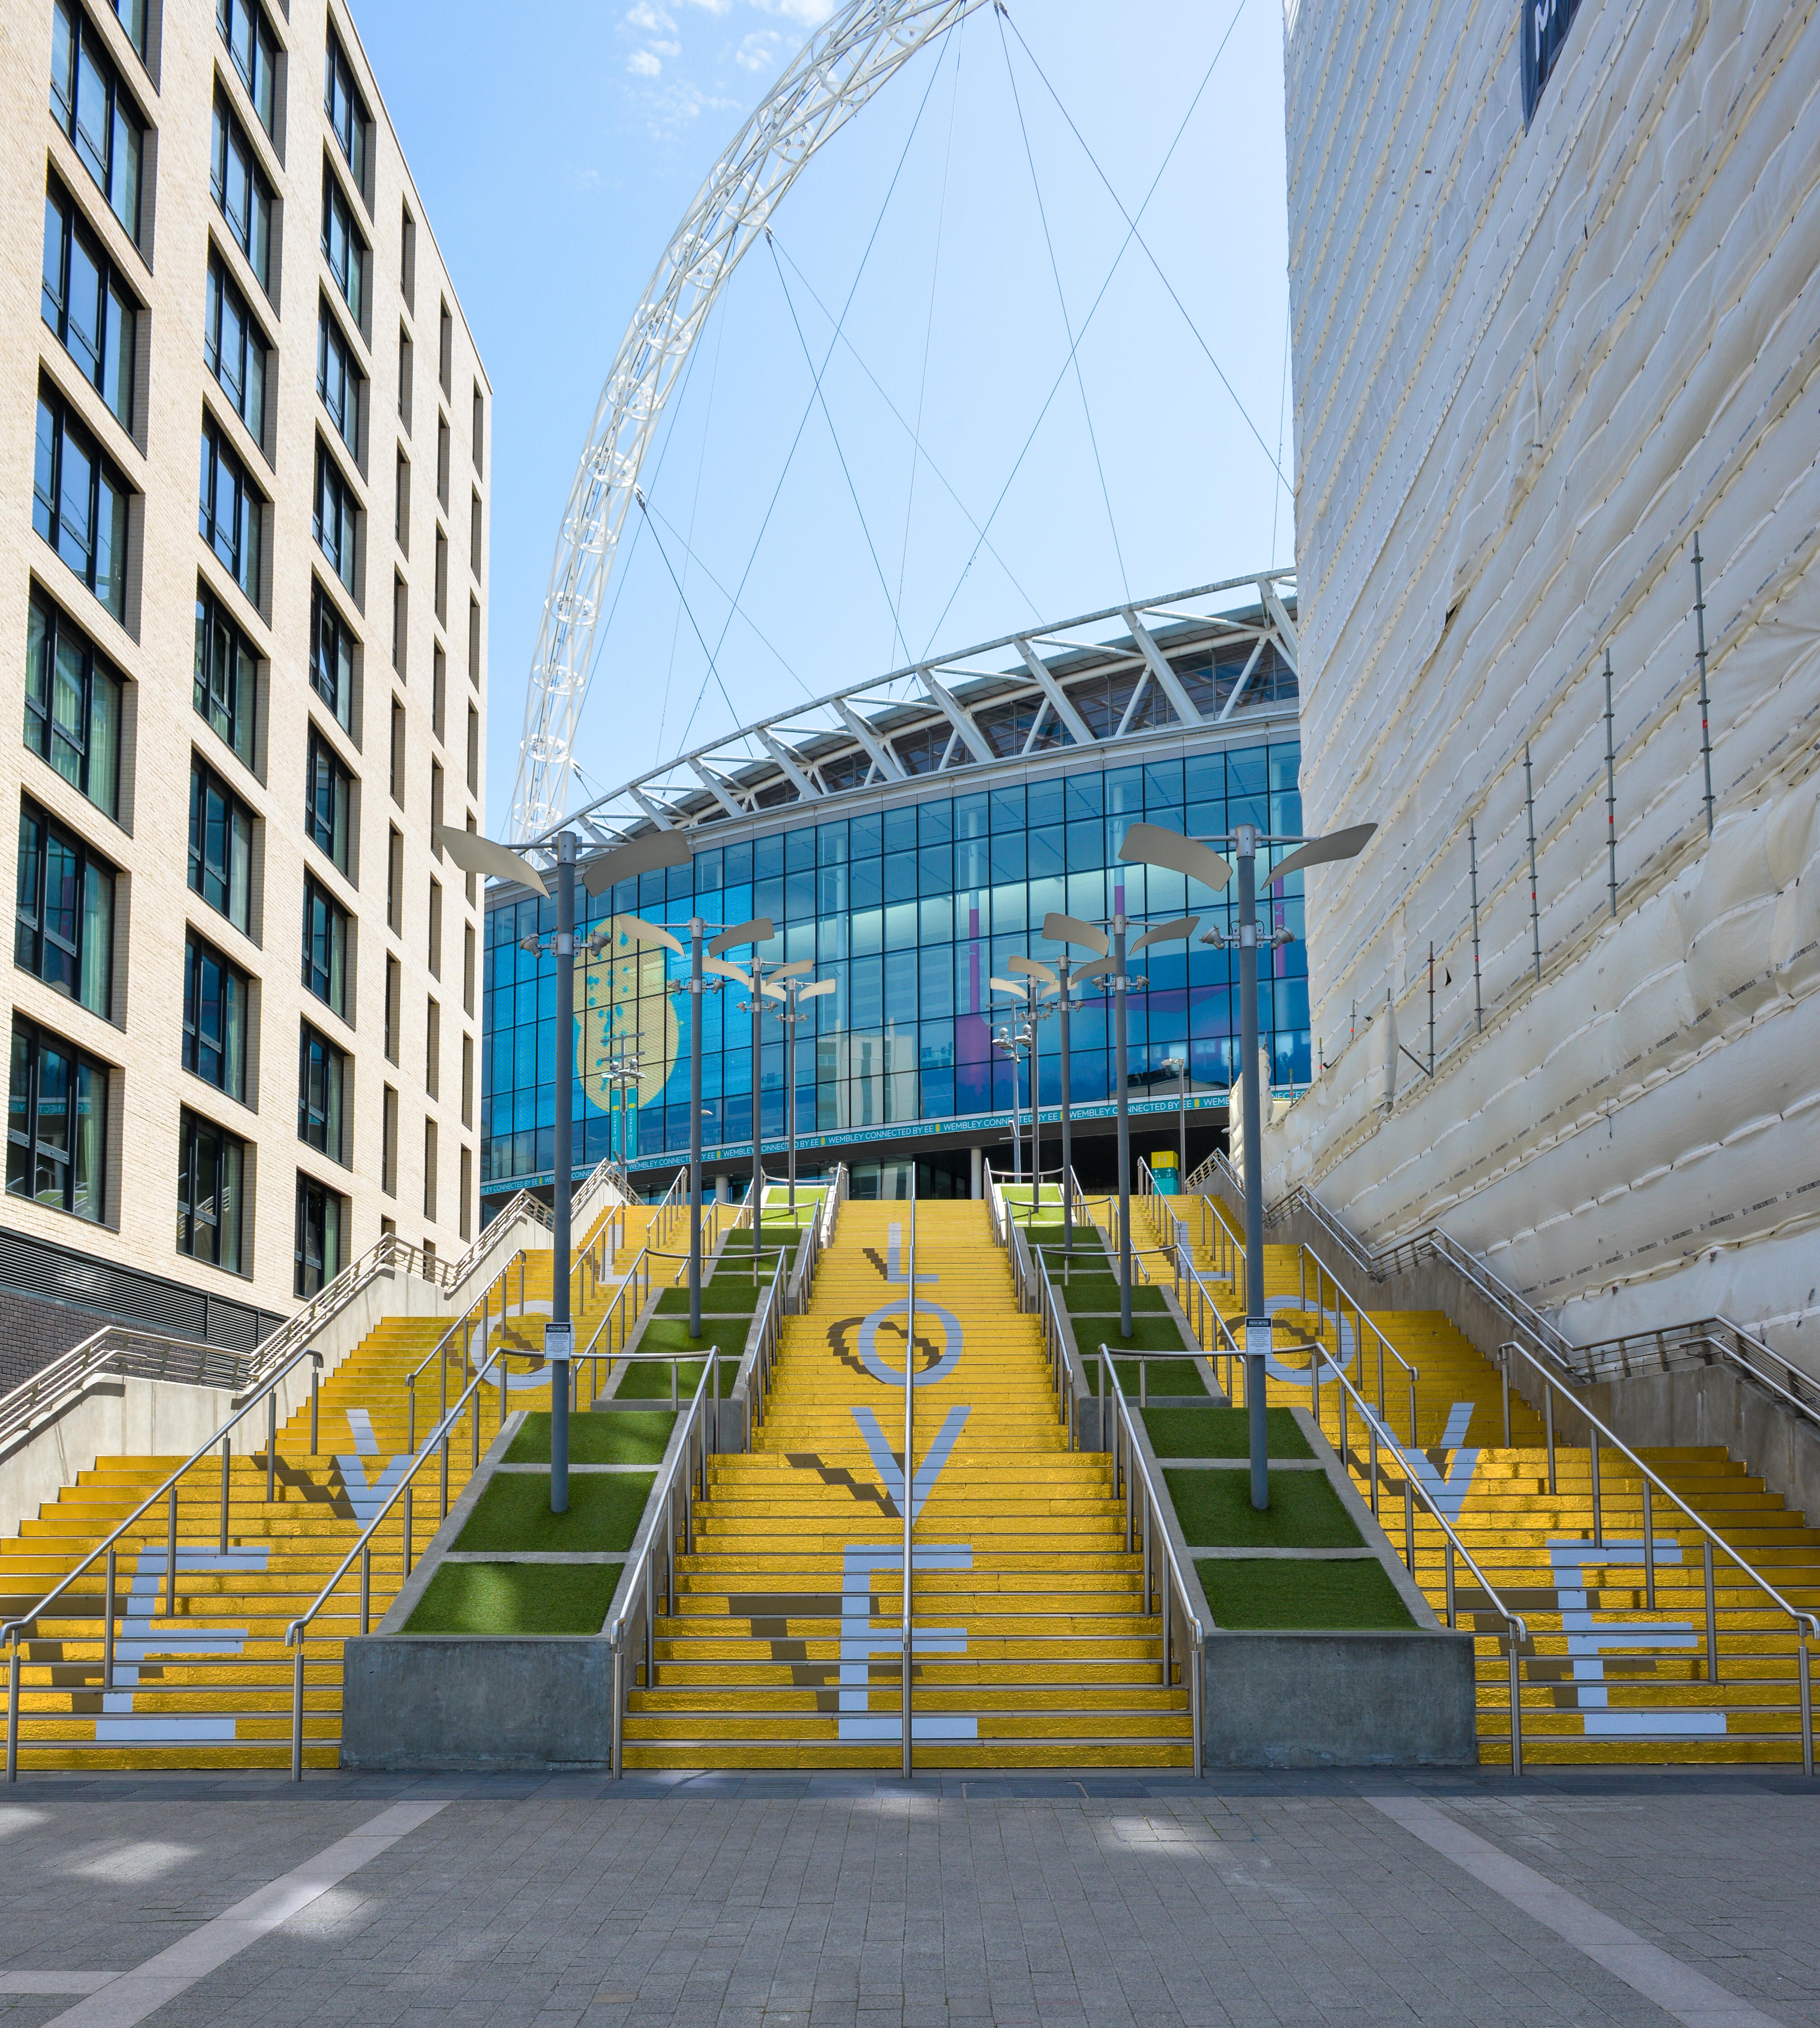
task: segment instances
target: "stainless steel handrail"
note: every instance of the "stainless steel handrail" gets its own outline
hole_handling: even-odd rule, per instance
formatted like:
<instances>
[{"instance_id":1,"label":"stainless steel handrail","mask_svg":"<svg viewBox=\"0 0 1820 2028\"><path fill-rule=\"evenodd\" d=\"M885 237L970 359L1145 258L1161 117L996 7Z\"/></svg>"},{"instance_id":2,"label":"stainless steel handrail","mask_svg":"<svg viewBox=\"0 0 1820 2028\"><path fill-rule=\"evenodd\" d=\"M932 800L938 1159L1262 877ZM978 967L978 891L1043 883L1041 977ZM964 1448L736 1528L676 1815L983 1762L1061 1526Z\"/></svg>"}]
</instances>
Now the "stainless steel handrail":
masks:
<instances>
[{"instance_id":1,"label":"stainless steel handrail","mask_svg":"<svg viewBox=\"0 0 1820 2028\"><path fill-rule=\"evenodd\" d=\"M655 1658L653 1553L661 1527L666 1555L664 1600L673 1611L676 1574L675 1499L681 1473L682 1554L691 1553L694 1541L694 1504L697 1494L706 1497L708 1459L718 1446L708 1427L704 1401L710 1374L705 1367L686 1413L679 1442L646 1510L658 1509L638 1552L623 1568L619 1596L642 1604L645 1632L645 1678L647 1689L653 1684ZM623 1723L631 1684L625 1635L630 1613L622 1609L606 1628L612 1667L610 1774L616 1781L623 1774ZM698 1431L700 1445L698 1474L697 1456Z\"/></svg>"},{"instance_id":2,"label":"stainless steel handrail","mask_svg":"<svg viewBox=\"0 0 1820 2028\"><path fill-rule=\"evenodd\" d=\"M1813 1379L1745 1329L1720 1315L1692 1322L1595 1341L1573 1348L1573 1362L1587 1381L1638 1377L1640 1373L1672 1371L1678 1363L1710 1365L1715 1360L1734 1366L1808 1423L1820 1428L1820 1401L1800 1390L1816 1389ZM1777 1379L1771 1367L1781 1367L1782 1378Z\"/></svg>"},{"instance_id":3,"label":"stainless steel handrail","mask_svg":"<svg viewBox=\"0 0 1820 2028\"><path fill-rule=\"evenodd\" d=\"M1646 1610L1655 1610L1655 1571L1652 1494L1659 1491L1699 1530L1703 1538L1709 1682L1718 1682L1714 1552L1719 1549L1793 1623L1800 1645L1800 1682L1804 1770L1811 1775L1814 1768L1808 1652L1810 1641L1820 1641L1820 1615L1796 1607L1609 1427L1559 1375L1520 1344L1511 1340L1499 1347L1500 1358L1507 1363L1512 1356L1522 1361L1544 1384L1547 1405L1546 1436L1549 1493L1555 1494L1557 1483L1553 1408L1554 1392L1564 1394L1571 1408L1608 1447L1624 1456L1643 1478L1642 1563L1644 1571ZM1589 1441L1587 1446L1590 1466L1593 1548L1604 1546L1598 1441Z\"/></svg>"},{"instance_id":4,"label":"stainless steel handrail","mask_svg":"<svg viewBox=\"0 0 1820 2028\"><path fill-rule=\"evenodd\" d=\"M299 1364L312 1361L311 1455L314 1456L318 1434L318 1411L315 1378L322 1364L321 1355L308 1347L299 1350L260 1392L243 1404L28 1612L0 1623L0 1637L9 1646L6 1774L9 1782L17 1779L18 1724L21 1668L20 1651L21 1635L101 1557L105 1560L102 1685L104 1694L113 1689L117 1546L124 1536L162 1498L168 1507L165 1562L165 1617L175 1615L178 1564L177 1495L179 1482L197 1464L220 1446L220 1552L227 1553L233 1430L262 1404L268 1410L266 1499L273 1497L276 1465L276 1395L279 1386Z\"/></svg>"},{"instance_id":5,"label":"stainless steel handrail","mask_svg":"<svg viewBox=\"0 0 1820 2028\"><path fill-rule=\"evenodd\" d=\"M763 1427L766 1401L779 1344L785 1305L784 1260L781 1250L772 1277L754 1317L755 1336L735 1377L735 1392L742 1379L746 1382L745 1448L750 1451L754 1427Z\"/></svg>"},{"instance_id":6,"label":"stainless steel handrail","mask_svg":"<svg viewBox=\"0 0 1820 2028\"><path fill-rule=\"evenodd\" d=\"M1163 1624L1163 1680L1166 1689L1172 1682L1172 1626L1168 1578L1174 1579L1189 1641L1190 1660L1188 1669L1193 1764L1196 1777L1204 1778L1205 1627L1193 1608L1189 1591L1167 1526L1164 1508L1136 1438L1129 1404L1116 1374L1115 1356L1102 1341L1100 1350L1101 1367L1111 1382L1110 1399L1115 1408L1115 1427L1104 1447L1112 1454L1114 1500L1124 1494L1126 1554L1134 1554L1141 1538L1145 1609L1149 1612L1153 1590L1161 1589L1160 1611ZM1132 1494L1134 1466L1145 1490L1140 1512L1134 1512ZM1153 1583L1156 1542L1162 1549L1161 1567L1168 1574L1160 1588Z\"/></svg>"},{"instance_id":7,"label":"stainless steel handrail","mask_svg":"<svg viewBox=\"0 0 1820 2028\"><path fill-rule=\"evenodd\" d=\"M572 1386L578 1395L582 1366L591 1363L590 1404L598 1399L600 1382L598 1360L605 1356L610 1378L613 1359L627 1357L624 1349L635 1314L649 1298L652 1279L649 1249L642 1247L626 1274L612 1303L601 1317L586 1344L575 1357L572 1367ZM612 1330L616 1318L620 1322L619 1350L612 1347ZM604 1333L609 1342L604 1354L598 1347Z\"/></svg>"},{"instance_id":8,"label":"stainless steel handrail","mask_svg":"<svg viewBox=\"0 0 1820 2028\"><path fill-rule=\"evenodd\" d=\"M447 1413L447 1347L461 1334L464 1377L468 1373L469 1335L476 1311L481 1313L483 1356L491 1333L491 1300L494 1290L501 1290L498 1315L502 1325L508 1314L506 1293L502 1287L516 1267L520 1278L519 1316L524 1315L524 1285L529 1256L521 1249L506 1262L479 1295L451 1324L435 1346L405 1377L407 1395L407 1440L409 1449L415 1455L416 1384L419 1375L434 1362L438 1364L439 1378L438 1415ZM501 1347L502 1353L514 1352L520 1356L535 1356L523 1348Z\"/></svg>"},{"instance_id":9,"label":"stainless steel handrail","mask_svg":"<svg viewBox=\"0 0 1820 2028\"><path fill-rule=\"evenodd\" d=\"M477 1461L480 1422L479 1389L494 1367L511 1355L503 1349L483 1358L456 1405L446 1412L420 1450L412 1452L410 1464L311 1604L287 1625L283 1645L294 1649L291 1744L293 1781L301 1782L305 1652L308 1629L357 1558L361 1564L360 1627L362 1636L370 1631L372 1548L374 1538L401 1498L405 1500L400 1587L409 1579L412 1563L412 1532L415 1478L432 1456L439 1453L441 1478L439 1519L446 1519L449 1507L449 1434L470 1401L473 1402L473 1449ZM500 1395L500 1424L503 1427L508 1412L504 1385Z\"/></svg>"}]
</instances>

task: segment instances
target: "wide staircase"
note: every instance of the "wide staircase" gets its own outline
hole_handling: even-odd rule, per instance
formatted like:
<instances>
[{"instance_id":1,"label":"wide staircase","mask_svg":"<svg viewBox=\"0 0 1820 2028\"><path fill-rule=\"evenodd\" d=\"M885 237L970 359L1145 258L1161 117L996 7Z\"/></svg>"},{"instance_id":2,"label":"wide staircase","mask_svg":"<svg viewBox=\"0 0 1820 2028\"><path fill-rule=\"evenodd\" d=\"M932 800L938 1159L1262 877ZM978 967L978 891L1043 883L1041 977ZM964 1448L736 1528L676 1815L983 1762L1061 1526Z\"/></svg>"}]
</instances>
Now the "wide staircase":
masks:
<instances>
[{"instance_id":1,"label":"wide staircase","mask_svg":"<svg viewBox=\"0 0 1820 2028\"><path fill-rule=\"evenodd\" d=\"M364 1532L466 1386L485 1346L507 1352L505 1396L490 1378L449 1442L446 1482L439 1461L419 1470L409 1493L412 1551L420 1555L509 1410L549 1407L549 1390L541 1348L554 1256L545 1248L510 1267L490 1291L487 1313L452 1334L450 1318L390 1317L380 1322L321 1386L314 1452L308 1402L279 1427L268 1479L263 1414L241 1423L228 1463L225 1509L219 1450L187 1471L178 1485L176 1612L167 1612L167 1501L161 1497L116 1548L114 1664L112 1684L104 1682L106 1566L98 1560L38 1621L22 1645L18 1753L21 1767L280 1767L290 1761L294 1657L283 1638ZM174 1456L105 1456L0 1546L0 1617L27 1614L184 1462ZM342 1641L361 1630L357 1564L310 1626L306 1654L303 1760L310 1767L335 1766L340 1731ZM572 1293L578 1347L585 1347L646 1238L652 1213L633 1205L581 1236ZM407 1516L401 1498L372 1542L369 1623L376 1628L403 1581Z\"/></svg>"},{"instance_id":2,"label":"wide staircase","mask_svg":"<svg viewBox=\"0 0 1820 2028\"><path fill-rule=\"evenodd\" d=\"M1633 1447L1643 1462L1723 1540L1714 1557L1712 1637L1708 1638L1704 1537L1659 1490L1652 1493L1654 1605L1644 1562L1644 1478L1620 1450L1600 1446L1596 1541L1590 1451L1558 1433L1552 1491L1544 1419L1513 1385L1507 1443L1500 1371L1438 1311L1367 1311L1360 1330L1350 1307L1315 1308L1319 1280L1297 1246L1267 1245L1265 1290L1281 1340L1326 1346L1320 1411L1324 1434L1341 1444L1340 1389L1330 1379L1335 1359L1400 1447L1410 1434L1409 1367L1415 1369L1414 1471L1506 1606L1524 1621L1530 1639L1519 1650L1523 1753L1538 1763L1800 1761L1800 1644L1789 1615L1776 1609L1740 1564L1754 1567L1797 1609L1820 1612L1820 1534L1718 1446ZM1504 1624L1456 1558L1456 1623L1476 1631L1481 1759L1507 1764L1511 1749L1509 1642ZM1348 1403L1344 1453L1349 1472L1399 1551L1408 1543L1404 1472L1387 1446L1379 1446L1374 1491L1368 1431ZM1438 1613L1446 1610L1446 1535L1422 1501L1413 1497L1414 1574ZM1267 1386L1271 1404L1312 1406L1309 1354L1285 1353ZM1212 1216L1190 1198L1178 1203L1203 1271L1213 1267ZM1153 1242L1162 1233L1167 1199L1149 1201L1141 1218ZM1237 1315L1230 1281L1207 1282L1229 1323ZM1235 1361L1234 1398L1244 1399Z\"/></svg>"},{"instance_id":3,"label":"wide staircase","mask_svg":"<svg viewBox=\"0 0 1820 2028\"><path fill-rule=\"evenodd\" d=\"M1019 1313L1006 1258L993 1244L984 1205L946 1201L916 1207L912 1730L917 1767L1189 1766L1191 1722L1186 1683L1164 1682L1161 1619L1145 1608L1141 1556L1126 1552L1123 1502L1114 1502L1107 1458L1068 1450L1036 1320ZM776 1375L752 1453L713 1458L690 1552L679 1557L676 1593L653 1625L655 1678L632 1690L624 1729L628 1768L897 1767L902 1756L904 1315L912 1257L910 1206L847 1202L819 1267L808 1312L786 1323Z\"/></svg>"}]
</instances>

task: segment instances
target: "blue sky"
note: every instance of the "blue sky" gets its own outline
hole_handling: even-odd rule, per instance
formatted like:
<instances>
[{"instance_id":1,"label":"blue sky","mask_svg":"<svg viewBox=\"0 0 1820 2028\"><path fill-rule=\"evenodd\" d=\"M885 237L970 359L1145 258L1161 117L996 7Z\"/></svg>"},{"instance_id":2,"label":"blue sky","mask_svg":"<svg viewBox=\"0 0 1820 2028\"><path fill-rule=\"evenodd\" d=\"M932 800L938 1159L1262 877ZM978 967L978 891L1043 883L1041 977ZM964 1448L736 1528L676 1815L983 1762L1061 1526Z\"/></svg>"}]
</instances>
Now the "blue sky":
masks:
<instances>
[{"instance_id":1,"label":"blue sky","mask_svg":"<svg viewBox=\"0 0 1820 2028\"><path fill-rule=\"evenodd\" d=\"M652 516L634 550L623 542L577 757L598 788L769 709L1015 627L1293 559L1287 417L1281 13L1276 0L1089 8L1078 0L1026 0L1005 20L986 9L913 61L809 165L775 215L773 245L754 249L725 286L661 423L644 470ZM641 292L708 169L827 9L813 0L565 0L513 13L453 0L431 16L405 0L361 0L357 20L494 385L488 827L506 826L530 663L564 505L601 386ZM1168 157L1133 242L1118 202L1134 211ZM745 575L738 615L726 595Z\"/></svg>"}]
</instances>

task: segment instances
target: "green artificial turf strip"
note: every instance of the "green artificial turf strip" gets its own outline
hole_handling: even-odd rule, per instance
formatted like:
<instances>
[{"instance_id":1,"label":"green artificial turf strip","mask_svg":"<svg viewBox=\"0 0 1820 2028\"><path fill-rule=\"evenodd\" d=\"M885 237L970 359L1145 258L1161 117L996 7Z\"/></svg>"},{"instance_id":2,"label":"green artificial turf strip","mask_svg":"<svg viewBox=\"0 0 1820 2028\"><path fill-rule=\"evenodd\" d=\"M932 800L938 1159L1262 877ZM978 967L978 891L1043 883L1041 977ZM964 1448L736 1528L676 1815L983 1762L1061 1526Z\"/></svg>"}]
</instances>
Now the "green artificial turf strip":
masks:
<instances>
[{"instance_id":1,"label":"green artificial turf strip","mask_svg":"<svg viewBox=\"0 0 1820 2028\"><path fill-rule=\"evenodd\" d=\"M1270 1477L1270 1507L1260 1512L1250 1504L1249 1474L1243 1470L1175 1468L1164 1473L1186 1541L1193 1546L1300 1548L1362 1547L1363 1538L1323 1471L1278 1471Z\"/></svg>"},{"instance_id":2,"label":"green artificial turf strip","mask_svg":"<svg viewBox=\"0 0 1820 2028\"><path fill-rule=\"evenodd\" d=\"M1071 1312L1077 1347L1091 1367L1102 1342L1114 1353L1123 1355L1135 1350L1177 1354L1190 1349L1179 1327L1168 1315L1146 1314L1134 1304L1132 1334L1129 1338L1122 1335L1119 1315L1101 1316Z\"/></svg>"},{"instance_id":3,"label":"green artificial turf strip","mask_svg":"<svg viewBox=\"0 0 1820 2028\"><path fill-rule=\"evenodd\" d=\"M618 1565L445 1564L435 1574L404 1630L409 1634L597 1634L603 1626L621 1571Z\"/></svg>"},{"instance_id":4,"label":"green artificial turf strip","mask_svg":"<svg viewBox=\"0 0 1820 2028\"><path fill-rule=\"evenodd\" d=\"M764 1275L755 1288L749 1277L742 1279L738 1271L723 1264L716 1278L702 1284L701 1299L705 1317L730 1313L749 1318L769 1285L769 1274ZM665 1290L658 1300L658 1314L662 1316L689 1314L690 1295L686 1288Z\"/></svg>"},{"instance_id":5,"label":"green artificial turf strip","mask_svg":"<svg viewBox=\"0 0 1820 2028\"><path fill-rule=\"evenodd\" d=\"M569 1420L569 1456L573 1464L660 1464L675 1422L672 1412L666 1409L623 1412L605 1410L572 1415ZM505 1456L512 1463L547 1463L549 1457L549 1413L546 1411L527 1413Z\"/></svg>"},{"instance_id":6,"label":"green artificial turf strip","mask_svg":"<svg viewBox=\"0 0 1820 2028\"><path fill-rule=\"evenodd\" d=\"M1132 1405L1137 1405L1141 1388L1147 1397L1204 1396L1208 1392L1203 1377L1192 1360L1155 1359L1146 1362L1146 1377L1141 1382L1138 1361L1121 1358L1113 1361L1119 1382Z\"/></svg>"},{"instance_id":7,"label":"green artificial turf strip","mask_svg":"<svg viewBox=\"0 0 1820 2028\"><path fill-rule=\"evenodd\" d=\"M1248 1416L1245 1408L1145 1408L1142 1416L1156 1456L1165 1458L1240 1458L1249 1456ZM1313 1451L1288 1408L1273 1408L1267 1410L1267 1438L1269 1455L1274 1459L1307 1459Z\"/></svg>"},{"instance_id":8,"label":"green artificial turf strip","mask_svg":"<svg viewBox=\"0 0 1820 2028\"><path fill-rule=\"evenodd\" d=\"M611 1398L618 1401L669 1401L671 1397L671 1367L667 1363L634 1361L626 1370ZM691 1401L705 1363L698 1360L681 1363L675 1371L675 1397L680 1409ZM735 1362L729 1358L723 1365L719 1386L723 1397L731 1393L736 1370Z\"/></svg>"},{"instance_id":9,"label":"green artificial turf strip","mask_svg":"<svg viewBox=\"0 0 1820 2028\"><path fill-rule=\"evenodd\" d=\"M1234 1559L1200 1560L1196 1564L1216 1626L1230 1629L1297 1629L1341 1630L1408 1630L1415 1624L1386 1571L1376 1560Z\"/></svg>"},{"instance_id":10,"label":"green artificial turf strip","mask_svg":"<svg viewBox=\"0 0 1820 2028\"><path fill-rule=\"evenodd\" d=\"M695 1339L690 1336L686 1301L682 1315L662 1312L650 1320L634 1349L635 1353L674 1352L700 1357L711 1345L734 1360L742 1354L751 1327L749 1316L716 1317L711 1313L705 1293L701 1337Z\"/></svg>"},{"instance_id":11,"label":"green artificial turf strip","mask_svg":"<svg viewBox=\"0 0 1820 2028\"><path fill-rule=\"evenodd\" d=\"M569 1508L560 1516L549 1512L550 1479L543 1473L495 1473L453 1545L459 1552L493 1552L505 1550L623 1550L629 1548L655 1478L655 1473L572 1475L569 1480Z\"/></svg>"},{"instance_id":12,"label":"green artificial turf strip","mask_svg":"<svg viewBox=\"0 0 1820 2028\"><path fill-rule=\"evenodd\" d=\"M1103 1275L1086 1275L1076 1273L1064 1286L1051 1261L1050 1281L1072 1316L1121 1312L1120 1286L1115 1277ZM1159 1312L1166 1310L1163 1289L1160 1286L1140 1283L1132 1288L1133 1310Z\"/></svg>"}]
</instances>

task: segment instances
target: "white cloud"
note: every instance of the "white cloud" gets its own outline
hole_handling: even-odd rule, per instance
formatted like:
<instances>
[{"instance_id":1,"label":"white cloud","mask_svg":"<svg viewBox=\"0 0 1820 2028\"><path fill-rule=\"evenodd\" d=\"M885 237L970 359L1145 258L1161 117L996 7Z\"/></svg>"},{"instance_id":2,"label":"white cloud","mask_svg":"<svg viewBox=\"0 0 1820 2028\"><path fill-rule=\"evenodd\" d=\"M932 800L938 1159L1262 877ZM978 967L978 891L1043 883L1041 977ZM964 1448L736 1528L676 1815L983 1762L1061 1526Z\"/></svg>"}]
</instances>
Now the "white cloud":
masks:
<instances>
[{"instance_id":1,"label":"white cloud","mask_svg":"<svg viewBox=\"0 0 1820 2028\"><path fill-rule=\"evenodd\" d=\"M809 27L819 26L834 11L832 0L753 0L763 10Z\"/></svg>"},{"instance_id":2,"label":"white cloud","mask_svg":"<svg viewBox=\"0 0 1820 2028\"><path fill-rule=\"evenodd\" d=\"M732 0L689 0L690 3L717 17L725 15L731 10Z\"/></svg>"},{"instance_id":3,"label":"white cloud","mask_svg":"<svg viewBox=\"0 0 1820 2028\"><path fill-rule=\"evenodd\" d=\"M633 53L627 61L627 70L635 76L654 78L661 74L662 65L658 57L648 50Z\"/></svg>"},{"instance_id":4,"label":"white cloud","mask_svg":"<svg viewBox=\"0 0 1820 2028\"><path fill-rule=\"evenodd\" d=\"M675 24L672 17L661 9L649 4L649 0L640 0L624 17L627 25L645 33L674 32Z\"/></svg>"},{"instance_id":5,"label":"white cloud","mask_svg":"<svg viewBox=\"0 0 1820 2028\"><path fill-rule=\"evenodd\" d=\"M759 31L747 34L734 54L736 62L745 70L755 72L771 68L776 61L777 48L782 39L775 31Z\"/></svg>"}]
</instances>

